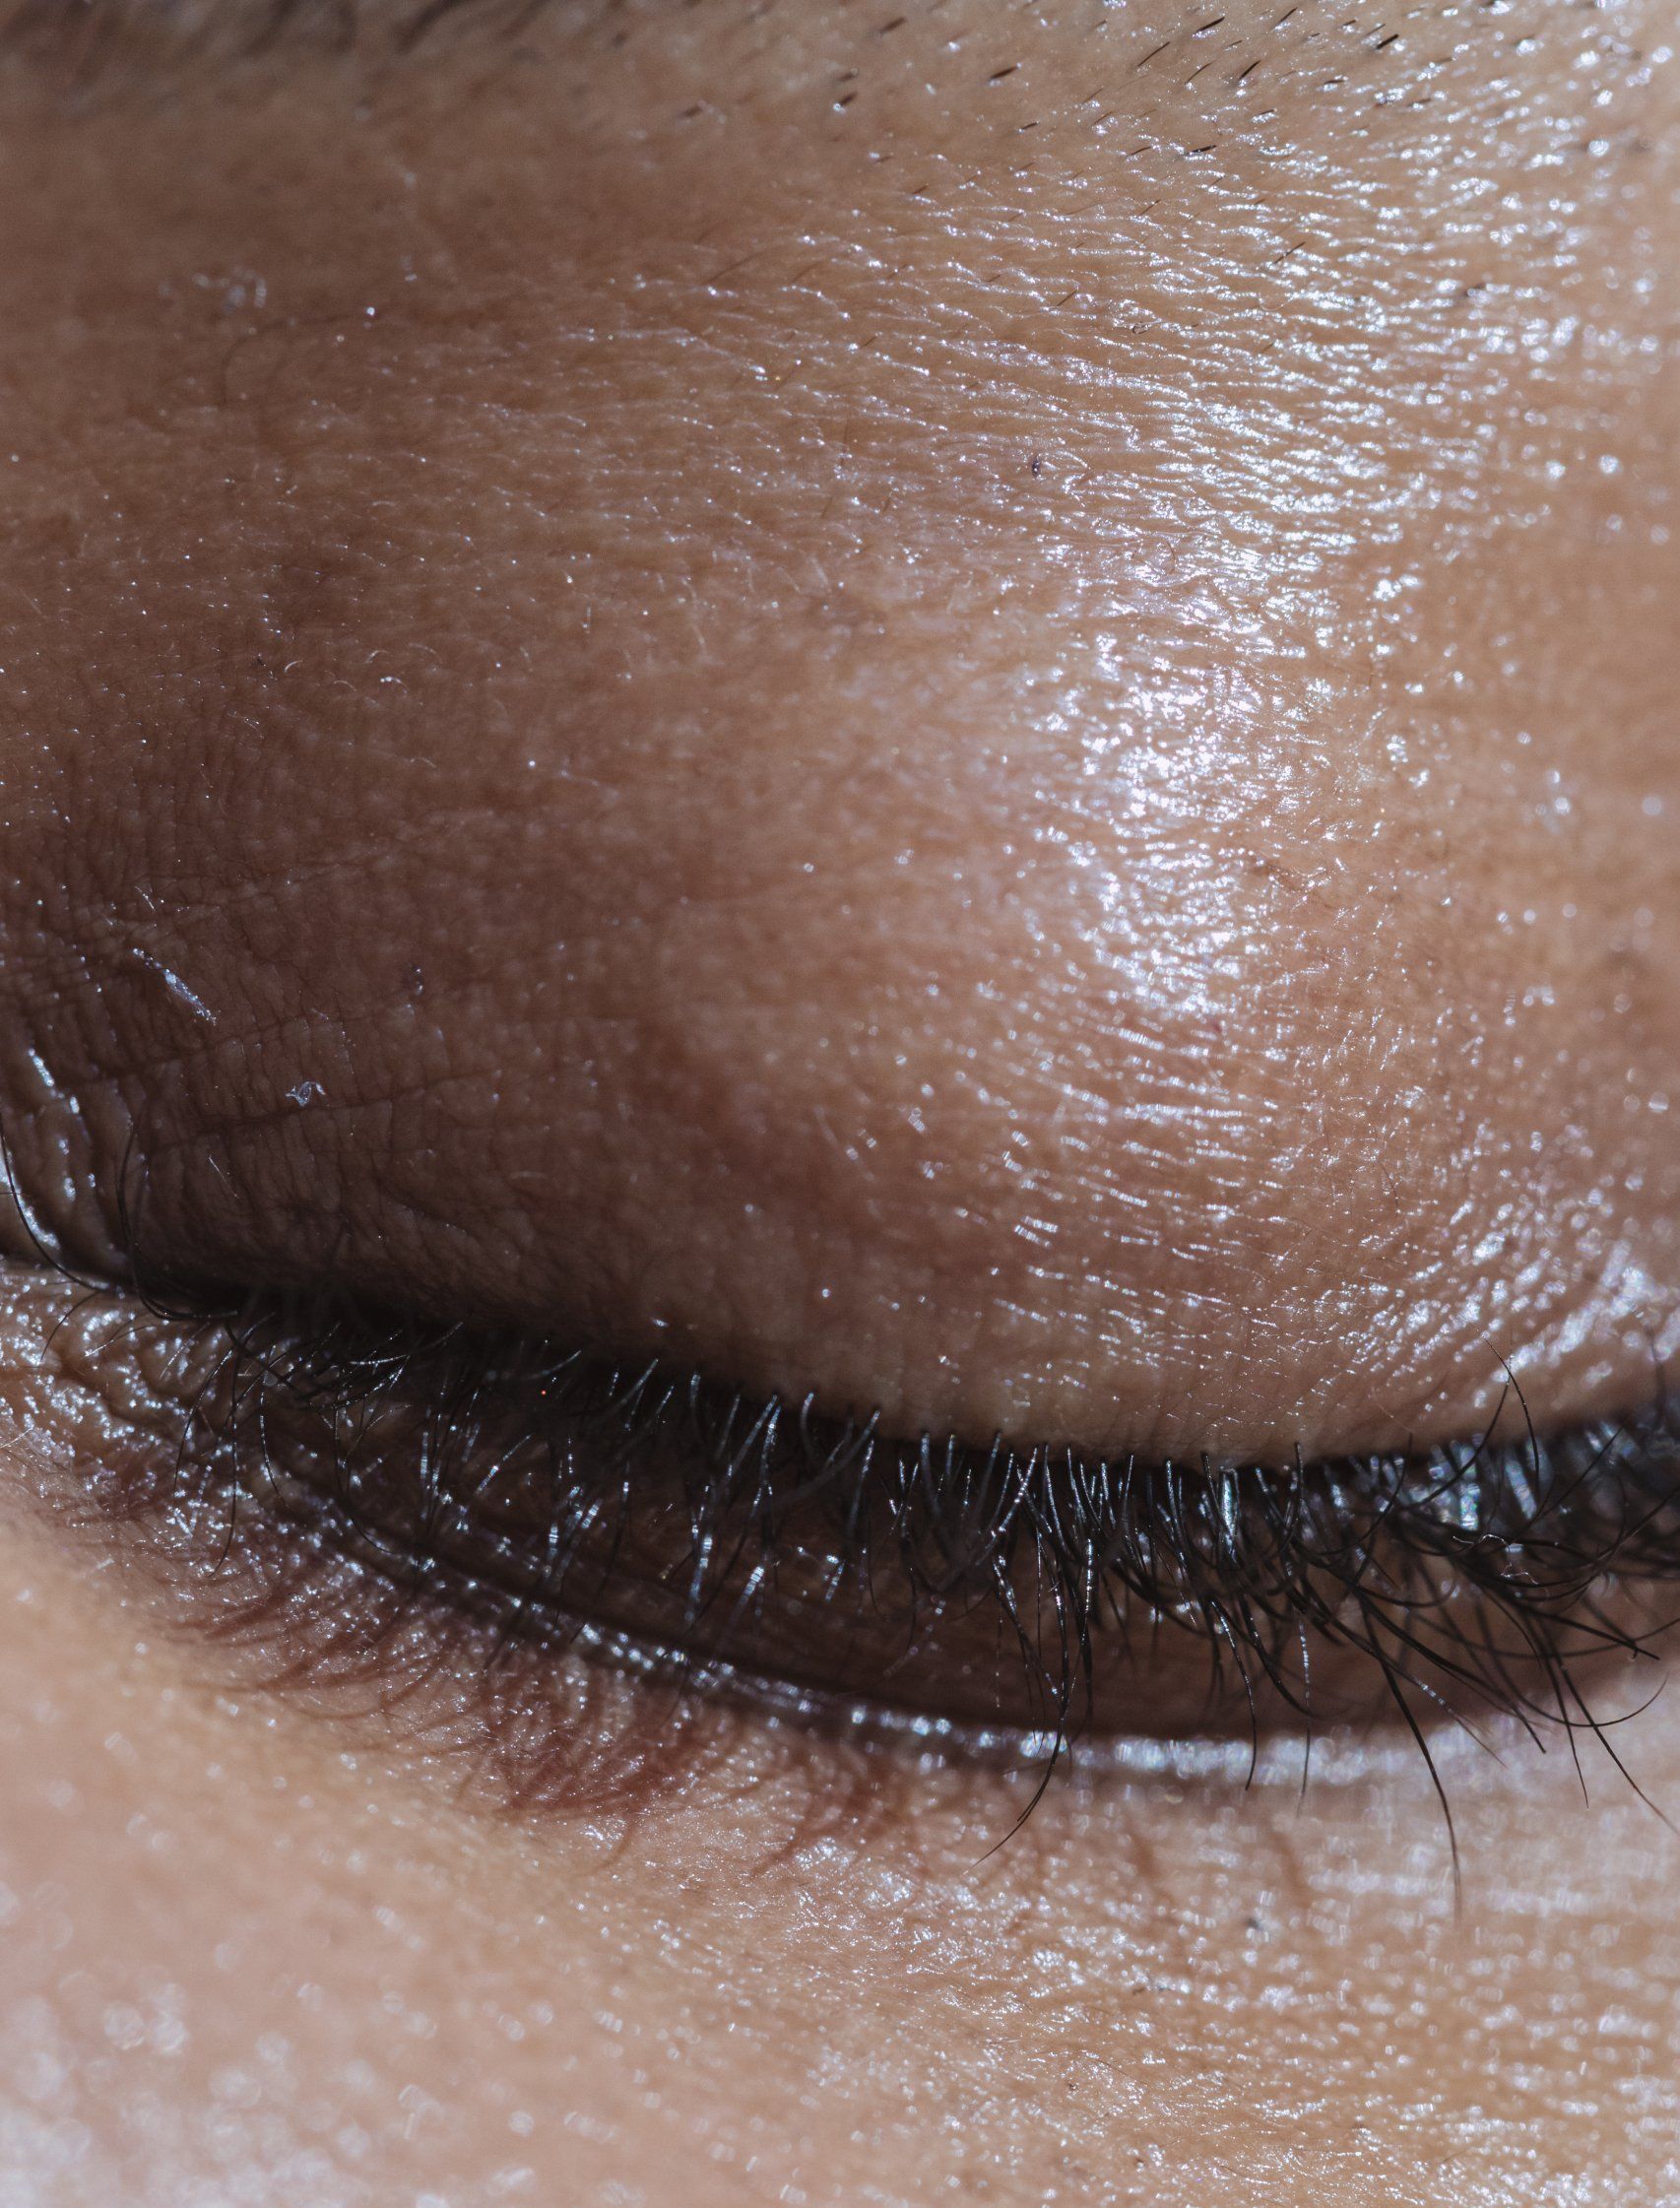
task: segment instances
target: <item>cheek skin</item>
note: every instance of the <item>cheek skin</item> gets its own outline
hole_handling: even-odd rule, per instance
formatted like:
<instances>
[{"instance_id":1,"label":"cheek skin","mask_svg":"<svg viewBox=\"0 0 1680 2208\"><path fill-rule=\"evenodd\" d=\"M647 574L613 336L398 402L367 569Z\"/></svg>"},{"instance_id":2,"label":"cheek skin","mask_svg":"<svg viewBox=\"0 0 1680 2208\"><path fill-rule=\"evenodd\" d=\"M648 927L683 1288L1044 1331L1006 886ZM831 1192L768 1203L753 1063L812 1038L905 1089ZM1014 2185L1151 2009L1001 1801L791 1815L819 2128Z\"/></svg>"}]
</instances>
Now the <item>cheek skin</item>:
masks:
<instances>
[{"instance_id":1,"label":"cheek skin","mask_svg":"<svg viewBox=\"0 0 1680 2208\"><path fill-rule=\"evenodd\" d=\"M82 1581L18 1506L10 1468L0 1579L0 1776L7 1807L0 1833L0 2130L9 2174L31 2198L186 2200L239 2178L251 2200L559 2199L580 2208L635 2197L691 2208L932 2201L966 2187L1014 2208L1064 2198L1364 2208L1374 2198L1449 2208L1518 2208L1563 2172L1584 2201L1654 2205L1680 2141L1680 2103L1666 2049L1680 1981L1670 1835L1606 1770L1585 1806L1567 1759L1445 1751L1465 1872L1463 1912L1454 1912L1444 1829L1413 1752L1326 1748L1312 1789L1171 1763L1090 1790L1060 1788L998 1850L1024 1797L949 1772L900 1783L890 1811L850 1814L797 1747L757 1738L634 1817L512 1828L458 1807L441 1774L398 1776L355 1739L207 1689L103 1574ZM1660 1725L1623 1741L1660 1798L1680 1776Z\"/></svg>"},{"instance_id":2,"label":"cheek skin","mask_svg":"<svg viewBox=\"0 0 1680 2208\"><path fill-rule=\"evenodd\" d=\"M1325 90L1311 43L1275 49L1271 122L1243 130L1239 38L1195 98L1116 71L1138 142L1123 160L1073 96L1080 40L1043 34L1009 114L937 123L891 69L871 130L810 125L812 50L769 32L701 143L678 130L703 56L650 32L610 60L568 17L572 71L507 75L449 107L450 161L430 80L383 90L357 124L330 74L14 134L16 373L31 384L12 645L31 712L6 760L24 876L10 924L16 1023L82 1115L67 1124L33 1065L13 1065L9 1116L43 1152L90 1137L107 1187L137 1118L160 1252L473 1301L908 1422L1151 1450L1373 1445L1473 1426L1515 1374L1541 1419L1642 1396L1675 1327L1675 981L1674 541L1672 72L1623 69L1605 108L1573 37L1464 37L1438 106L1410 48ZM1560 113L1600 134L1559 176ZM1022 165L1023 99L1046 123Z\"/></svg>"}]
</instances>

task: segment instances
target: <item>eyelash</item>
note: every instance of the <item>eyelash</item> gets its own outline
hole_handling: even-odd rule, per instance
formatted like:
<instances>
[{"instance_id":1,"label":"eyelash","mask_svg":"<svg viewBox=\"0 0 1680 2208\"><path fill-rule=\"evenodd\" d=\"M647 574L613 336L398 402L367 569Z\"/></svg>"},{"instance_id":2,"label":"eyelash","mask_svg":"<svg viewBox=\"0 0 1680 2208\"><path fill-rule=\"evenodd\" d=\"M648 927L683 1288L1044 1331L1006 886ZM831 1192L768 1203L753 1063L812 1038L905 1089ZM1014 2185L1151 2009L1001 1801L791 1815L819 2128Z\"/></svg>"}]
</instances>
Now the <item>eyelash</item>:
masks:
<instances>
[{"instance_id":1,"label":"eyelash","mask_svg":"<svg viewBox=\"0 0 1680 2208\"><path fill-rule=\"evenodd\" d=\"M752 1402L694 1374L652 1366L635 1373L550 1346L416 1327L318 1299L270 1295L216 1314L154 1296L143 1321L191 1372L178 1434L105 1478L97 1516L192 1524L223 1582L218 1637L273 1650L271 1669L368 1687L412 1723L426 1679L475 1663L487 1683L502 1791L520 1801L596 1798L606 1770L634 1769L638 1786L676 1750L692 1757L704 1711L744 1703L866 1745L895 1736L953 1757L1024 1761L1048 1777L1108 1722L1106 1666L1167 1637L1205 1659L1208 1698L1238 1709L1255 1756L1267 1725L1289 1716L1311 1739L1325 1670L1356 1663L1435 1770L1428 1720L1512 1719L1532 1736L1594 1734L1620 1763L1580 1673L1597 1654L1649 1655L1662 1623L1625 1614L1639 1585L1680 1578L1680 1424L1663 1397L1642 1418L1563 1436L1277 1468L1097 1463L1070 1454L898 1439L796 1405ZM1015 1665L1015 1721L957 1717L743 1660L760 1638L786 1649L787 1581L806 1583L790 1614L900 1639L907 1679L951 1621L989 1620ZM663 1747L622 1717L626 1678L669 1686ZM628 1573L643 1615L614 1620ZM564 1666L570 1719L556 1724L555 1680Z\"/></svg>"}]
</instances>

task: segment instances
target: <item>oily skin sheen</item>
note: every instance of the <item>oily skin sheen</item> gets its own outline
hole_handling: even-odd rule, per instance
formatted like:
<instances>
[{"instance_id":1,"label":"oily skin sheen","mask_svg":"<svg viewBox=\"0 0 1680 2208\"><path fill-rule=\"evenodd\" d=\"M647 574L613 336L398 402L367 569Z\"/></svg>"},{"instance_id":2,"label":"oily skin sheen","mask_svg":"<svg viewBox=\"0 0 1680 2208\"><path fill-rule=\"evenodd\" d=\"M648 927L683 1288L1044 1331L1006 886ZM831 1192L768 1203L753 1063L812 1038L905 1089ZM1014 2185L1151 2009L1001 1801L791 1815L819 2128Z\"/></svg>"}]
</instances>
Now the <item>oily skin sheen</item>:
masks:
<instances>
[{"instance_id":1,"label":"oily skin sheen","mask_svg":"<svg viewBox=\"0 0 1680 2208\"><path fill-rule=\"evenodd\" d=\"M399 62L377 21L348 57L318 24L242 65L120 28L93 54L33 32L0 92L1 1112L33 1221L83 1266L113 1263L124 1157L150 1260L242 1281L340 1279L419 1309L510 1318L916 1427L1135 1450L1306 1452L1473 1431L1514 1377L1542 1422L1642 1403L1680 1333L1680 72L1668 0L1335 7L1116 5L561 5L509 40L464 20ZM739 1717L634 1801L521 1816L393 1720L259 1688L188 1631L142 1551L66 1526L66 1461L95 1451L18 1224L5 1288L0 1573L0 2165L31 2202L852 2202L1660 2203L1680 2192L1673 1837L1599 1754L1441 1744L1464 1873L1459 1907L1429 1773L1389 1730L1267 1762L1194 1741L1053 1789L1007 1845L1031 1781L891 1759ZM1680 1809L1680 1745L1663 1696L1619 1742L1655 1802Z\"/></svg>"}]
</instances>

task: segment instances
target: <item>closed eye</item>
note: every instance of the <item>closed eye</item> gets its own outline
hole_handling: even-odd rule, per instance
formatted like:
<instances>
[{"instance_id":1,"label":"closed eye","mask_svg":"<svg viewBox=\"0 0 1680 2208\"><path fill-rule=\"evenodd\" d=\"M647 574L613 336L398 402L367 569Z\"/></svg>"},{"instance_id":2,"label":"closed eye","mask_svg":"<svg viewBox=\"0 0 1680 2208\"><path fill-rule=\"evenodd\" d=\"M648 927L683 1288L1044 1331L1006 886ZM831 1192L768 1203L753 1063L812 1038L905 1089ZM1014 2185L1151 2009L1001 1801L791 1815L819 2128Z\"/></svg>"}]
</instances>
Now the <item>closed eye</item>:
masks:
<instances>
[{"instance_id":1,"label":"closed eye","mask_svg":"<svg viewBox=\"0 0 1680 2208\"><path fill-rule=\"evenodd\" d=\"M280 1671L296 1671L326 1585L334 1623L311 1664L351 1672L401 1709L428 1636L455 1668L549 1685L496 1706L487 1755L517 1765L523 1802L567 1798L602 1743L555 1683L577 1661L691 1702L718 1702L851 1738L1038 1769L1102 1759L1111 1740L1231 1738L1262 1745L1376 1721L1408 1731L1427 1758L1439 1722L1612 1744L1604 1659L1657 1656L1670 1618L1664 1584L1680 1576L1680 1422L1663 1398L1639 1415L1543 1437L1523 1428L1427 1449L1290 1462L1108 1461L1069 1450L905 1436L653 1364L633 1370L551 1343L402 1322L321 1299L249 1295L216 1313L60 1281L43 1271L12 1293L62 1306L49 1337L64 1391L99 1407L102 1436L75 1508L171 1560L172 1583L214 1613L222 1639L276 1646Z\"/></svg>"}]
</instances>

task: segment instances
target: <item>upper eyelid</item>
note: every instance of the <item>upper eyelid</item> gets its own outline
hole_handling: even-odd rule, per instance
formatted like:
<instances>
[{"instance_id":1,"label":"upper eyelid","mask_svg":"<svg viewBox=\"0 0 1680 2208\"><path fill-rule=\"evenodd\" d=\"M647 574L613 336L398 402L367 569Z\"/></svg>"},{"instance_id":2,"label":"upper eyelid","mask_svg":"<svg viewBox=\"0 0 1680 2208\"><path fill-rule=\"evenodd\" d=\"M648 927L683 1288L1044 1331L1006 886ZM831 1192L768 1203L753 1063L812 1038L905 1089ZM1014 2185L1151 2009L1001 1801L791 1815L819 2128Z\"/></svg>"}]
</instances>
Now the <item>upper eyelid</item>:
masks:
<instances>
[{"instance_id":1,"label":"upper eyelid","mask_svg":"<svg viewBox=\"0 0 1680 2208\"><path fill-rule=\"evenodd\" d=\"M932 1427L900 1432L874 1412L842 1414L823 1409L816 1392L754 1391L697 1366L673 1367L657 1356L619 1357L608 1346L581 1341L558 1344L553 1335L536 1330L486 1329L366 1305L355 1292L326 1290L279 1290L282 1305L295 1312L300 1338L323 1355L344 1330L388 1331L392 1355L404 1364L441 1349L469 1358L476 1385L488 1385L499 1370L529 1371L545 1360L614 1368L628 1384L730 1394L753 1414L818 1421L841 1449L874 1435L888 1449L920 1452L924 1461L982 1461L988 1446L974 1437ZM258 1284L233 1284L231 1302L222 1301L198 1279L154 1268L137 1245L143 1202L136 1203L133 1171L145 1172L144 1160L130 1148L111 1213L122 1244L121 1270L105 1281L66 1260L54 1236L39 1223L0 1118L0 1188L10 1193L37 1262L86 1287L135 1290L161 1316L228 1322L268 1292ZM1293 1457L1292 1469L1318 1471L1340 1465L1399 1467L1428 1461L1448 1464L1458 1452L1478 1454L1499 1438L1500 1453L1574 1445L1586 1433L1609 1433L1616 1420L1564 1417L1536 1430L1520 1384L1507 1371L1507 1386L1485 1430L1422 1446ZM1079 1463L1103 1473L1122 1466L1128 1475L1213 1468L1215 1461L1192 1451L1151 1461L1146 1452L1094 1452L1062 1439L993 1436L991 1454L1003 1450L1011 1461ZM1666 1373L1653 1348L1649 1399L1624 1406L1629 1420L1669 1416ZM1284 1455L1233 1452L1216 1460L1219 1467L1258 1472L1292 1468Z\"/></svg>"},{"instance_id":2,"label":"upper eyelid","mask_svg":"<svg viewBox=\"0 0 1680 2208\"><path fill-rule=\"evenodd\" d=\"M872 1445L917 1457L926 1464L981 1466L990 1461L1080 1466L1101 1476L1294 1472L1384 1467L1396 1477L1404 1467L1432 1464L1446 1469L1489 1456L1518 1468L1525 1455L1576 1448L1590 1434L1609 1447L1614 1434L1673 1420L1665 1369L1653 1354L1648 1397L1626 1406L1625 1418L1564 1418L1537 1428L1519 1383L1511 1374L1486 1428L1430 1445L1322 1454L1185 1452L1153 1459L1142 1451L1096 1452L1063 1440L993 1435L990 1444L951 1430L899 1430L875 1412L837 1413L824 1408L815 1390L802 1396L752 1389L697 1365L673 1365L657 1356L620 1356L603 1344L566 1340L533 1330L487 1329L367 1305L353 1292L233 1286L231 1302L221 1302L190 1278L152 1273L131 1246L129 1276L110 1285L136 1290L160 1316L226 1324L236 1342L241 1313L271 1328L277 1311L287 1313L288 1338L333 1371L335 1384L377 1391L393 1368L408 1371L442 1353L460 1367L456 1384L470 1393L494 1390L503 1376L577 1370L605 1375L611 1390L732 1402L750 1426L771 1417L824 1434L828 1451L848 1456ZM345 1342L359 1339L379 1344L363 1364L342 1362ZM68 1271L56 1254L33 1236L37 1257L49 1267ZM126 1228L133 1218L125 1202L117 1213ZM0 1174L11 1175L0 1140Z\"/></svg>"}]
</instances>

